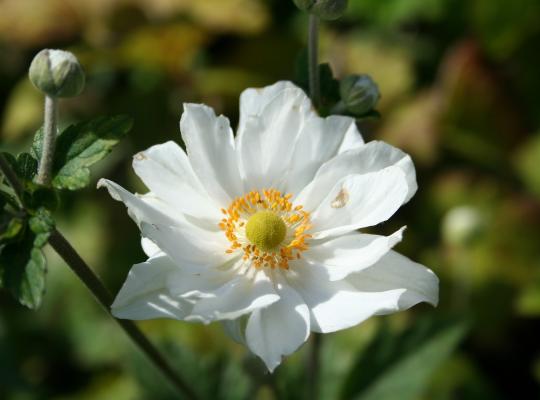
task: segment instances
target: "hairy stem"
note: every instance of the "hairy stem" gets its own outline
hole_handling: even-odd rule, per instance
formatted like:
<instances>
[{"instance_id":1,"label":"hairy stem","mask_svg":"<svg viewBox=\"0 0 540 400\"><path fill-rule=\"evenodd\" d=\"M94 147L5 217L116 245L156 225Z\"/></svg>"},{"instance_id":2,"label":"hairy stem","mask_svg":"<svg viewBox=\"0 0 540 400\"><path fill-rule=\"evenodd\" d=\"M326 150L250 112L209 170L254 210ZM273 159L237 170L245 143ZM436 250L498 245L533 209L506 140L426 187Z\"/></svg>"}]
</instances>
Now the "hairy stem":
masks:
<instances>
[{"instance_id":1,"label":"hairy stem","mask_svg":"<svg viewBox=\"0 0 540 400\"><path fill-rule=\"evenodd\" d=\"M308 63L309 87L310 97L316 109L320 104L320 84L318 64L318 45L319 23L319 18L311 13L309 17L308 40Z\"/></svg>"},{"instance_id":2,"label":"hairy stem","mask_svg":"<svg viewBox=\"0 0 540 400\"><path fill-rule=\"evenodd\" d=\"M310 14L309 18L308 39L308 59L309 89L310 97L316 110L320 105L320 80L318 64L318 46L319 24L319 19L315 14ZM320 361L320 351L322 340L322 335L317 333L313 333L309 355L307 369L307 398L311 400L317 400L319 397L319 387L318 383L319 379Z\"/></svg>"},{"instance_id":3,"label":"hairy stem","mask_svg":"<svg viewBox=\"0 0 540 400\"><path fill-rule=\"evenodd\" d=\"M42 185L49 185L51 181L51 177L53 164L55 145L57 133L58 105L58 99L47 95L45 97L44 115L43 136L43 146L36 182Z\"/></svg>"},{"instance_id":4,"label":"hairy stem","mask_svg":"<svg viewBox=\"0 0 540 400\"><path fill-rule=\"evenodd\" d=\"M112 316L110 309L113 300L112 296L97 276L85 262L62 234L58 230L54 229L49 238L49 243L53 248L92 293L99 303L104 307L108 314ZM142 332L132 321L117 319L113 317L115 320L139 348L162 373L178 391L183 393L188 398L194 400L198 398L195 393L185 381L174 371L170 365L157 349ZM0 170L5 176L7 181L13 189L20 201L23 191L22 186L15 173L3 155L0 152Z\"/></svg>"}]
</instances>

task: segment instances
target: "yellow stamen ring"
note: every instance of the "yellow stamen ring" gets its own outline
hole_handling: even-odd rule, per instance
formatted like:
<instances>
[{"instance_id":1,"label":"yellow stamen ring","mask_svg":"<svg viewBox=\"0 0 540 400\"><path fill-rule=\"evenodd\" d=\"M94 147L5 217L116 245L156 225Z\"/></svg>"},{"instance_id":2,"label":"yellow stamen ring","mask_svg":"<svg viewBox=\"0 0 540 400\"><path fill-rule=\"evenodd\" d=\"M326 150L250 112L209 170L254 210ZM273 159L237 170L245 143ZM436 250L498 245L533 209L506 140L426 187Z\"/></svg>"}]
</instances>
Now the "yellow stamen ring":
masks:
<instances>
[{"instance_id":1,"label":"yellow stamen ring","mask_svg":"<svg viewBox=\"0 0 540 400\"><path fill-rule=\"evenodd\" d=\"M220 210L225 216L219 224L231 244L225 252L230 254L242 250L244 260L251 260L253 265L257 268L266 267L288 269L290 260L301 257L300 253L308 249L307 239L312 237L305 232L312 228L309 223L310 215L301 205L293 207L290 201L292 194L283 195L274 188L260 191L252 191L241 197L236 198L227 209Z\"/></svg>"}]
</instances>

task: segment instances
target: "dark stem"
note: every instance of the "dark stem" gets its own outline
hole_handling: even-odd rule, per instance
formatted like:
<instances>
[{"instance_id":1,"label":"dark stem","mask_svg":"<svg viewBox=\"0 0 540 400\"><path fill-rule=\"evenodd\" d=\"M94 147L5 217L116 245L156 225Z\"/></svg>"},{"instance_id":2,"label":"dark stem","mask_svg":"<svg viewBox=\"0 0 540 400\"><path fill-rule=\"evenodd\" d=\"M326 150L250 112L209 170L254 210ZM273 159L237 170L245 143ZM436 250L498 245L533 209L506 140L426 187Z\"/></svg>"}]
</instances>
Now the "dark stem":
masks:
<instances>
[{"instance_id":1,"label":"dark stem","mask_svg":"<svg viewBox=\"0 0 540 400\"><path fill-rule=\"evenodd\" d=\"M307 392L308 396L307 399L312 400L317 400L319 397L319 381L320 363L322 340L322 334L317 333L313 333L312 336L311 345L308 362L308 385Z\"/></svg>"},{"instance_id":2,"label":"dark stem","mask_svg":"<svg viewBox=\"0 0 540 400\"><path fill-rule=\"evenodd\" d=\"M318 62L318 45L319 23L319 18L311 13L309 17L308 40L308 63L309 85L310 97L316 109L320 104L320 84Z\"/></svg>"},{"instance_id":3,"label":"dark stem","mask_svg":"<svg viewBox=\"0 0 540 400\"><path fill-rule=\"evenodd\" d=\"M60 232L55 229L51 234L48 242L72 270L83 282L109 314L112 301L112 296L99 279L71 245ZM129 320L117 319L113 317L126 333L154 364L169 380L178 390L182 392L190 399L196 399L197 397L190 387L186 383L172 368L159 352L133 322Z\"/></svg>"},{"instance_id":4,"label":"dark stem","mask_svg":"<svg viewBox=\"0 0 540 400\"><path fill-rule=\"evenodd\" d=\"M36 182L42 185L49 185L51 181L52 169L53 165L55 145L57 133L58 105L58 99L47 95L45 97L44 115L43 136L43 144L42 151Z\"/></svg>"}]
</instances>

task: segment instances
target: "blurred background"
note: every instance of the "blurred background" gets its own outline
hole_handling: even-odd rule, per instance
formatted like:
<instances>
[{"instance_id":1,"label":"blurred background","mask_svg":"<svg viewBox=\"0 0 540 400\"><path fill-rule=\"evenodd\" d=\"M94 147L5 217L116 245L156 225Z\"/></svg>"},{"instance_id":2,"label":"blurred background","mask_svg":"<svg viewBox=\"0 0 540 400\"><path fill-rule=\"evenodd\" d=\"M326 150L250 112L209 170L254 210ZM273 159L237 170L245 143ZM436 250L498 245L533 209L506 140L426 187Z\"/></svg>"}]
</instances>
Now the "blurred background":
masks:
<instances>
[{"instance_id":1,"label":"blurred background","mask_svg":"<svg viewBox=\"0 0 540 400\"><path fill-rule=\"evenodd\" d=\"M351 0L346 15L338 21L321 25L321 61L329 62L339 78L353 72L371 74L381 88L380 119L359 123L366 140L381 139L408 151L416 162L420 191L392 220L377 229L383 233L408 224L407 234L397 250L432 268L441 279L441 302L437 309L424 305L394 316L373 318L356 328L323 337L320 399L532 399L540 396L540 37L540 2L536 0ZM42 97L27 80L27 69L34 54L44 47L68 49L78 56L87 74L87 87L80 97L60 102L62 125L101 114L130 114L136 123L127 140L93 170L93 177L111 178L133 191L146 191L130 168L132 154L169 139L180 141L178 125L182 102L205 102L238 123L238 95L245 88L293 78L298 57L306 43L307 18L288 0L0 0L0 149L16 152L26 149L42 120ZM0 293L0 398L8 400L43 399L172 399L179 398L145 360L58 257L49 251L48 287L43 306L36 312L27 310L5 293ZM306 399L304 374L309 345L289 358L272 377L265 373L261 363L225 336L219 325L206 326L162 320L140 323L143 330L161 346L206 399ZM120 204L92 186L81 193L65 193L57 217L61 229L115 294L132 265L143 260L138 231Z\"/></svg>"}]
</instances>

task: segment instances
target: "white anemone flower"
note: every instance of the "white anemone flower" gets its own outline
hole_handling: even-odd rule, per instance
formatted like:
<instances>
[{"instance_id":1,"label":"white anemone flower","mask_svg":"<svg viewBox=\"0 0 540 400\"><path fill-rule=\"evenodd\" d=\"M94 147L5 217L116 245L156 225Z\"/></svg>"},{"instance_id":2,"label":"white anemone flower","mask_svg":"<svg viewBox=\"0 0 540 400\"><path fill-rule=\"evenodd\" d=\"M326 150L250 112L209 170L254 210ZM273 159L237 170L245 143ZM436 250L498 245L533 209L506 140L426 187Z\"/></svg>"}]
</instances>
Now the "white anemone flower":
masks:
<instances>
[{"instance_id":1,"label":"white anemone flower","mask_svg":"<svg viewBox=\"0 0 540 400\"><path fill-rule=\"evenodd\" d=\"M403 228L389 236L360 233L359 229L386 222L417 190L414 166L407 154L381 141L364 142L352 118L342 116L318 117L304 91L289 82L279 82L261 89L246 89L240 97L240 120L236 138L226 117L216 115L210 107L198 104L185 104L179 127L188 153L172 141L156 145L134 156L133 168L150 191L144 195L134 195L113 182L102 179L98 185L107 187L112 197L123 202L142 232L142 246L149 258L146 262L134 265L111 308L116 317L135 320L166 318L207 323L221 321L230 335L262 359L271 372L280 364L283 357L296 351L308 338L311 332L329 333L355 326L370 317L404 310L420 302L436 305L438 300L438 279L432 271L393 251L392 247L402 239Z\"/></svg>"}]
</instances>

